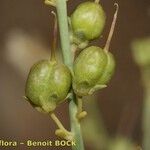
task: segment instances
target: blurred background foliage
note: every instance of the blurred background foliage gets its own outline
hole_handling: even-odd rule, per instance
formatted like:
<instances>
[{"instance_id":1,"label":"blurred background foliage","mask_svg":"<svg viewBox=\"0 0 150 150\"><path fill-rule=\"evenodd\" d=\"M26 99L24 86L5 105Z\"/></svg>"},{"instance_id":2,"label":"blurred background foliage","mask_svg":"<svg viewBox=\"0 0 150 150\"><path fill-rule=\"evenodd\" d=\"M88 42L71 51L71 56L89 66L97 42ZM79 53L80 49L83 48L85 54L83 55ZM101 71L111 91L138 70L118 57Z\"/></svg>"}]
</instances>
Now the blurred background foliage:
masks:
<instances>
[{"instance_id":1,"label":"blurred background foliage","mask_svg":"<svg viewBox=\"0 0 150 150\"><path fill-rule=\"evenodd\" d=\"M120 5L120 9L116 28L111 45L111 50L115 57L117 62L116 72L108 87L96 93L94 97L87 97L84 101L85 108L83 108L89 112L87 118L82 122L83 126L83 131L85 139L86 150L105 149L106 144L110 146L109 150L132 150L134 146L142 145L146 139L150 139L149 129L150 123L149 119L150 112L144 110L149 110L150 106L147 99L149 99L149 81L150 76L149 72L150 66L145 67L145 64L150 63L150 39L145 37L150 36L150 0L117 0L118 4ZM53 18L49 12L53 9L44 5L43 0L1 0L0 5L0 89L0 139L15 140L21 141L29 139L38 140L46 140L44 139L56 140L54 133L56 126L49 117L39 113L30 106L23 98L26 78L31 65L40 59L44 59L49 57L52 38L53 22ZM114 11L114 0L101 0L101 3L107 15L107 20L105 29L102 37L91 44L104 45L108 34ZM69 128L68 105L67 103L60 105L56 112L66 127ZM70 15L72 11L82 0L69 0L68 5L68 11ZM22 146L17 149L25 149L27 148ZM143 150L149 150L150 147L146 148ZM143 54L140 50L146 51ZM68 147L63 149L72 149ZM146 135L142 133L147 133Z\"/></svg>"}]
</instances>

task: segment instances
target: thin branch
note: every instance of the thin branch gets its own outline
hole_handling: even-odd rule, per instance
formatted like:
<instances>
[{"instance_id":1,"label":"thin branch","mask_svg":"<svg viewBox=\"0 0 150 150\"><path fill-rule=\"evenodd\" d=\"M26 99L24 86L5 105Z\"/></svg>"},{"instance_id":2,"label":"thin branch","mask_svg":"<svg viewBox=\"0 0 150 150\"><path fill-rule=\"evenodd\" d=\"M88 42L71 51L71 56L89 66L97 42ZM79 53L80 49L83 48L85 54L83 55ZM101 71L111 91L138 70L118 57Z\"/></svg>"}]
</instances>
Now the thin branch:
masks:
<instances>
[{"instance_id":1,"label":"thin branch","mask_svg":"<svg viewBox=\"0 0 150 150\"><path fill-rule=\"evenodd\" d=\"M73 134L64 128L64 127L60 121L56 116L54 113L51 113L50 115L54 122L55 122L59 129L56 130L55 134L60 137L64 139L72 141L73 139Z\"/></svg>"}]
</instances>

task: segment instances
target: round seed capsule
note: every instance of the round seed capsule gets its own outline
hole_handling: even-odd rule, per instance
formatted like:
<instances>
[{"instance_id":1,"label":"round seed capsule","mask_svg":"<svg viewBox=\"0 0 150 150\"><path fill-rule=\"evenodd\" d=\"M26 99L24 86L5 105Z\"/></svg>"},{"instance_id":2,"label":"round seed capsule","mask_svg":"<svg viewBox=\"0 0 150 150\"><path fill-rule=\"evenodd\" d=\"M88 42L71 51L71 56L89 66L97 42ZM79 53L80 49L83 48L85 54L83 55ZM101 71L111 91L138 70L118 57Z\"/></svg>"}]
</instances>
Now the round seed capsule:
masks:
<instances>
[{"instance_id":1,"label":"round seed capsule","mask_svg":"<svg viewBox=\"0 0 150 150\"><path fill-rule=\"evenodd\" d=\"M88 2L81 3L75 10L72 15L71 17L71 21L72 27L74 33L79 39L92 40L98 37L102 33L105 23L105 13L103 9L100 4L96 3L97 2L92 2L88 1Z\"/></svg>"},{"instance_id":2,"label":"round seed capsule","mask_svg":"<svg viewBox=\"0 0 150 150\"><path fill-rule=\"evenodd\" d=\"M108 83L112 76L114 71L115 65L113 56L109 52L105 52L104 50L100 48L95 46L91 46L82 51L78 57L77 58L74 64L74 73L73 84L73 88L75 92L78 96L84 96L92 94L95 91L102 88L106 87L107 82Z\"/></svg>"},{"instance_id":3,"label":"round seed capsule","mask_svg":"<svg viewBox=\"0 0 150 150\"><path fill-rule=\"evenodd\" d=\"M63 102L67 96L68 93L70 89L71 83L71 76L70 71L66 66L62 64L58 64L55 62L47 60L43 60L38 62L31 68L26 84L25 93L27 98L35 107L39 107L47 113L53 111L59 103Z\"/></svg>"}]
</instances>

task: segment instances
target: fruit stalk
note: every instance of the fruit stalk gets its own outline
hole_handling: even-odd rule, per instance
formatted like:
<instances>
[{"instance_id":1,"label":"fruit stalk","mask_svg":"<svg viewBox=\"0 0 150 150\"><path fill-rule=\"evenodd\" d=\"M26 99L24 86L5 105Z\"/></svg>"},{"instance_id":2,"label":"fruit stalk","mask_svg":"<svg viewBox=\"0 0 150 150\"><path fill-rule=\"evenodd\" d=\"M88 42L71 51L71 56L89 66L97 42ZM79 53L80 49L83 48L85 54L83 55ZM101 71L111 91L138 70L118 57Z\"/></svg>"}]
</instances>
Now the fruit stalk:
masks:
<instances>
[{"instance_id":1,"label":"fruit stalk","mask_svg":"<svg viewBox=\"0 0 150 150\"><path fill-rule=\"evenodd\" d=\"M69 37L68 22L67 15L67 11L66 0L56 0L56 6L58 17L59 29L60 33L61 45L63 56L64 62L72 71L73 63L73 56L71 51L71 47ZM84 150L83 139L82 140L81 128L80 124L77 118L76 119L77 107L75 96L73 92L72 91L72 96L70 98L69 108L70 118L71 126L71 130L74 135L74 139L76 143L76 146L73 146L72 149L75 150Z\"/></svg>"}]
</instances>

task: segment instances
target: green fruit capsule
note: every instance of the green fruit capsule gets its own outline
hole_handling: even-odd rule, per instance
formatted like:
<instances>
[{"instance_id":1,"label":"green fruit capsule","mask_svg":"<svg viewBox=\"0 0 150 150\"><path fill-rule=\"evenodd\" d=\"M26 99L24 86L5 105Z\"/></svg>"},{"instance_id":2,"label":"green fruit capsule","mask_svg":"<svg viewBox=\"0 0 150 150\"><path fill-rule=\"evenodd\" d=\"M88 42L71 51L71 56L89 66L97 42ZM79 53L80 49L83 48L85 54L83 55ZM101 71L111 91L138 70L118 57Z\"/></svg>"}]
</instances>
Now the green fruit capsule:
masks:
<instances>
[{"instance_id":1,"label":"green fruit capsule","mask_svg":"<svg viewBox=\"0 0 150 150\"><path fill-rule=\"evenodd\" d=\"M106 87L106 85L110 80L114 72L115 68L115 61L113 55L107 50L109 50L110 42L111 41L114 30L114 29L116 22L118 10L119 7L118 4L115 4L117 7L111 27L107 41L105 46L103 50L102 48L96 46L92 46L87 48L82 51L76 59L74 63L74 68L73 86L74 92L79 96L84 96L92 94L93 92L99 89Z\"/></svg>"},{"instance_id":2,"label":"green fruit capsule","mask_svg":"<svg viewBox=\"0 0 150 150\"><path fill-rule=\"evenodd\" d=\"M99 89L104 88L111 78L113 74L115 66L114 59L111 53L110 52L106 52L102 49L98 47L94 46L92 46L83 50L77 58L74 64L74 69L73 88L75 93L79 96L84 96L92 94L95 91Z\"/></svg>"},{"instance_id":3,"label":"green fruit capsule","mask_svg":"<svg viewBox=\"0 0 150 150\"><path fill-rule=\"evenodd\" d=\"M79 39L92 40L98 37L102 33L105 23L105 13L103 9L100 4L97 3L99 2L92 2L88 1L88 2L81 3L75 10L73 13L71 17L71 21L72 27L74 33Z\"/></svg>"},{"instance_id":4,"label":"green fruit capsule","mask_svg":"<svg viewBox=\"0 0 150 150\"><path fill-rule=\"evenodd\" d=\"M65 65L56 63L57 62L47 60L43 60L38 62L31 68L26 84L25 93L27 98L31 103L37 107L41 108L43 111L48 113L53 111L59 103L63 102L67 96L71 86L71 76L70 71Z\"/></svg>"},{"instance_id":5,"label":"green fruit capsule","mask_svg":"<svg viewBox=\"0 0 150 150\"><path fill-rule=\"evenodd\" d=\"M57 19L56 15L53 11L52 13L55 17L54 30L53 36L54 36L53 42L52 44L53 46L51 50L51 59L49 60L44 60L40 61L33 65L28 76L27 82L26 83L25 94L30 103L37 108L37 110L46 112L47 113L54 111L57 105L63 102L67 97L71 86L72 78L71 73L68 67L63 64L58 63L56 60L55 54L57 39Z\"/></svg>"}]
</instances>

